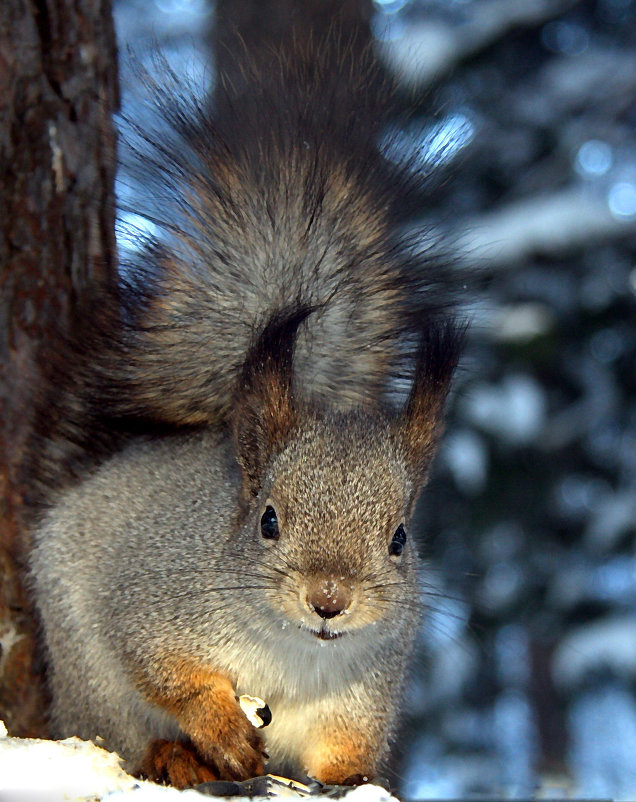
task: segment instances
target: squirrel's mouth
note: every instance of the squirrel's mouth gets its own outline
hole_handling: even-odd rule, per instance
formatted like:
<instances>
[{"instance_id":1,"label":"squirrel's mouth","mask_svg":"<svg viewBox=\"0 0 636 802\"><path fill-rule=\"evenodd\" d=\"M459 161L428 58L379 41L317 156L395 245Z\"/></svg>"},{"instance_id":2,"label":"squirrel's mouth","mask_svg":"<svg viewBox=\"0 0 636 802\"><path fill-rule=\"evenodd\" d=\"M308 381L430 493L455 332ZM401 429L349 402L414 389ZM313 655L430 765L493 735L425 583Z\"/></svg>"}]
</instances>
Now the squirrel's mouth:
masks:
<instances>
[{"instance_id":1,"label":"squirrel's mouth","mask_svg":"<svg viewBox=\"0 0 636 802\"><path fill-rule=\"evenodd\" d=\"M318 629L311 627L306 624L301 624L299 628L318 639L325 641L332 641L340 638L348 633L342 632L335 632L326 628L324 624Z\"/></svg>"},{"instance_id":2,"label":"squirrel's mouth","mask_svg":"<svg viewBox=\"0 0 636 802\"><path fill-rule=\"evenodd\" d=\"M334 632L329 630L323 625L320 630L314 632L316 637L322 640L334 640L342 636L345 633L339 632Z\"/></svg>"}]
</instances>

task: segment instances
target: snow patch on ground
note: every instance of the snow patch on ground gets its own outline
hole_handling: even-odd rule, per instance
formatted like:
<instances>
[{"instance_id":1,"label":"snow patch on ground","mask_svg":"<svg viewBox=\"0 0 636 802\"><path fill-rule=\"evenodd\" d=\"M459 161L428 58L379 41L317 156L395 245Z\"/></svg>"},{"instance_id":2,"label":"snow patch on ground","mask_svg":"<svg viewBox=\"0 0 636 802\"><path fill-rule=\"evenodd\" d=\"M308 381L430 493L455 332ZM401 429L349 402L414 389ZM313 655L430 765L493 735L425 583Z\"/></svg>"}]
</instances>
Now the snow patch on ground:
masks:
<instances>
[{"instance_id":1,"label":"snow patch on ground","mask_svg":"<svg viewBox=\"0 0 636 802\"><path fill-rule=\"evenodd\" d=\"M55 741L16 738L8 736L4 726L0 721L0 798L14 798L22 800L68 800L72 802L84 802L106 799L110 802L157 800L197 800L210 799L195 791L181 792L136 779L124 772L119 756L89 742L85 742L77 738Z\"/></svg>"},{"instance_id":2,"label":"snow patch on ground","mask_svg":"<svg viewBox=\"0 0 636 802\"><path fill-rule=\"evenodd\" d=\"M119 756L94 744L74 737L61 741L52 741L9 737L4 725L0 720L0 800L18 800L22 802L101 802L209 802L228 802L220 798L202 794L193 789L181 791L134 778L124 771ZM364 785L350 790L343 799L353 802L398 802L387 790L373 785ZM266 797L249 799L250 802L268 802ZM231 802L248 802L246 798L234 797Z\"/></svg>"}]
</instances>

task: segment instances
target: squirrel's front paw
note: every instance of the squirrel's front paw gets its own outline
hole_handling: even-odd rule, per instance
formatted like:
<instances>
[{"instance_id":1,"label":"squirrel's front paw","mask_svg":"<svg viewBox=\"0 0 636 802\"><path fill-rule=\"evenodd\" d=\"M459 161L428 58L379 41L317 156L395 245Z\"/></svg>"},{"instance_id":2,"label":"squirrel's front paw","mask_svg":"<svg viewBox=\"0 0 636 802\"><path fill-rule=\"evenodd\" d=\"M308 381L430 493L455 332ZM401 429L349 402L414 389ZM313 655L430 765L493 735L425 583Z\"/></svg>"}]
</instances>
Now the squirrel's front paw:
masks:
<instances>
[{"instance_id":1,"label":"squirrel's front paw","mask_svg":"<svg viewBox=\"0 0 636 802\"><path fill-rule=\"evenodd\" d=\"M262 738L237 704L234 710L225 709L214 733L210 732L205 741L196 739L195 741L200 751L209 763L214 766L221 780L230 780L243 781L263 774L265 754Z\"/></svg>"},{"instance_id":2,"label":"squirrel's front paw","mask_svg":"<svg viewBox=\"0 0 636 802\"><path fill-rule=\"evenodd\" d=\"M189 739L203 759L217 775L216 779L242 781L263 774L265 753L262 739L241 708L230 679L225 675L199 668L182 661L174 671L181 681L177 686L164 688L161 694L155 694L154 699L175 716L183 732Z\"/></svg>"},{"instance_id":3,"label":"squirrel's front paw","mask_svg":"<svg viewBox=\"0 0 636 802\"><path fill-rule=\"evenodd\" d=\"M218 775L205 763L192 745L183 742L158 739L150 744L137 773L155 782L162 784L168 784L180 789L192 787L202 783L218 780Z\"/></svg>"}]
</instances>

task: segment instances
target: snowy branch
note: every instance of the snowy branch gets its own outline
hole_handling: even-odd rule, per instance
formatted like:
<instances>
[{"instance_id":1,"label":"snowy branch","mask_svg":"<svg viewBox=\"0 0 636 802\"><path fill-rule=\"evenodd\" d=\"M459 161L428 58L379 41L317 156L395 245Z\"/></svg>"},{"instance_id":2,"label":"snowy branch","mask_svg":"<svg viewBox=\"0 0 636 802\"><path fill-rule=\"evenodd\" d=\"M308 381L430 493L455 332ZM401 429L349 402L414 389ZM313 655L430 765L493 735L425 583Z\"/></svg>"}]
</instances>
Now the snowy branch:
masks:
<instances>
[{"instance_id":1,"label":"snowy branch","mask_svg":"<svg viewBox=\"0 0 636 802\"><path fill-rule=\"evenodd\" d=\"M584 249L588 245L636 233L636 219L621 217L612 213L606 199L591 193L584 187L570 187L548 195L532 196L476 218L470 219L461 226L463 232L458 234L456 239L462 260L468 265L487 266L491 268L516 268L536 254L558 256Z\"/></svg>"},{"instance_id":2,"label":"snowy branch","mask_svg":"<svg viewBox=\"0 0 636 802\"><path fill-rule=\"evenodd\" d=\"M379 50L387 65L403 83L420 91L442 75L449 72L458 64L490 46L516 27L537 26L562 13L581 0L483 0L467 8L465 20L460 26L440 19L420 21L401 30L399 36L392 35L391 28L396 22L392 19L380 19L377 25L377 33L381 40Z\"/></svg>"}]
</instances>

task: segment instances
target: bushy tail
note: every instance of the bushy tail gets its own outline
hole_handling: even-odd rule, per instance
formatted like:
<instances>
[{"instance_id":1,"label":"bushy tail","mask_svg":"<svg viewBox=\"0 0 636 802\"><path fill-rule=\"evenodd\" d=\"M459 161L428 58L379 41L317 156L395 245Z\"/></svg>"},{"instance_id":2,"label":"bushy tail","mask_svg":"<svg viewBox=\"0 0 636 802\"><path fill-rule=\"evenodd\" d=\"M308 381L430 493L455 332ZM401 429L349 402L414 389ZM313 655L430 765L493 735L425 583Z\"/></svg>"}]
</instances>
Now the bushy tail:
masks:
<instances>
[{"instance_id":1,"label":"bushy tail","mask_svg":"<svg viewBox=\"0 0 636 802\"><path fill-rule=\"evenodd\" d=\"M265 74L248 65L251 92L244 98L228 91L221 120L170 71L161 89L149 85L154 115L144 117L144 125L129 123L131 155L149 190L146 208L133 210L152 221L153 233L140 235L136 250L123 263L120 287L97 297L69 350L53 370L54 390L36 428L30 467L38 489L81 474L87 459L99 460L132 433L159 426L226 425L243 363L256 336L279 311L310 306L313 310L300 329L295 356L296 391L336 408L378 404L394 389L423 325L445 315L449 300L445 271L416 253L396 232L400 210L413 178L409 169L389 162L377 148L388 100L379 87L373 60L340 42L340 69L334 70L333 47L317 44L310 57L296 58L293 47L277 55ZM376 87L371 98L366 85Z\"/></svg>"}]
</instances>

